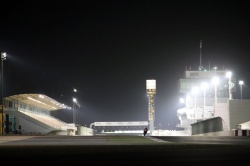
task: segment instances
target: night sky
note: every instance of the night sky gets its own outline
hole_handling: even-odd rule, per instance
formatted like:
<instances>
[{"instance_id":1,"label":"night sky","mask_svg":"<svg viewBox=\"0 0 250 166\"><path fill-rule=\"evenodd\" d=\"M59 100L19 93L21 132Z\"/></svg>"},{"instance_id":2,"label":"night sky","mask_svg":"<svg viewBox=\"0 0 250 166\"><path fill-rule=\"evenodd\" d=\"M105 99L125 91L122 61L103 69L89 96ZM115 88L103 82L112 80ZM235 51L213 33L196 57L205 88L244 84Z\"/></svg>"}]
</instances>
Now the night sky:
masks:
<instances>
[{"instance_id":1,"label":"night sky","mask_svg":"<svg viewBox=\"0 0 250 166\"><path fill-rule=\"evenodd\" d=\"M179 78L182 78L186 67L197 70L200 62L200 40L202 40L202 65L206 68L216 66L220 69L225 68L232 71L237 80L242 79L245 84L243 88L243 98L250 98L250 92L248 87L250 82L249 69L250 28L249 7L246 0L205 0L199 1L187 0L129 1L124 0L108 1L98 1L92 0L72 1L35 1L8 2L1 6L0 23L0 50L7 53L7 58L4 62L4 96L26 93L41 93L72 107L72 97L76 97L81 106L78 119L84 125L89 125L94 122L103 121L148 121L148 106L146 92L146 79L157 79L155 106L156 111L155 127L160 123L163 129L175 129L179 122L176 112L180 106L177 83ZM240 98L239 86L232 98ZM78 89L78 93L72 93L74 88Z\"/></svg>"}]
</instances>

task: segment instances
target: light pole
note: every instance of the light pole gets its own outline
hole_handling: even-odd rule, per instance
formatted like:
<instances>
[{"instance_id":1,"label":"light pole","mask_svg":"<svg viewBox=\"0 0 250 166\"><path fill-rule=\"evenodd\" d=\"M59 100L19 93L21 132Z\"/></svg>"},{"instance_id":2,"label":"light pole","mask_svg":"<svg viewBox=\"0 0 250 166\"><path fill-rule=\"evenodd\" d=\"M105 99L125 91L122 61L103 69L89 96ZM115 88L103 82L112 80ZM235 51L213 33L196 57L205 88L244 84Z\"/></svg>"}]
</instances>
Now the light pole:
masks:
<instances>
[{"instance_id":1,"label":"light pole","mask_svg":"<svg viewBox=\"0 0 250 166\"><path fill-rule=\"evenodd\" d=\"M77 99L75 98L73 98L73 123L77 123L77 112L76 105L78 105ZM78 95L74 95L77 93L77 89L75 88L73 88L73 93L76 93L73 95L76 96Z\"/></svg>"},{"instance_id":2,"label":"light pole","mask_svg":"<svg viewBox=\"0 0 250 166\"><path fill-rule=\"evenodd\" d=\"M195 118L196 104L196 97L198 90L198 88L197 87L193 87L192 90L192 94L193 92L195 100L194 103L194 118Z\"/></svg>"},{"instance_id":3,"label":"light pole","mask_svg":"<svg viewBox=\"0 0 250 166\"><path fill-rule=\"evenodd\" d=\"M73 125L75 122L75 103L77 103L77 99L75 98L73 98Z\"/></svg>"},{"instance_id":4,"label":"light pole","mask_svg":"<svg viewBox=\"0 0 250 166\"><path fill-rule=\"evenodd\" d=\"M2 111L4 111L3 100L3 61L6 60L6 53L4 52L5 53L1 53L1 133L3 136L4 132L4 115L3 117L4 112Z\"/></svg>"},{"instance_id":5,"label":"light pole","mask_svg":"<svg viewBox=\"0 0 250 166\"><path fill-rule=\"evenodd\" d=\"M196 108L196 97L198 90L198 88L197 87L193 87L192 90L192 94L193 92L195 100L194 104L194 108Z\"/></svg>"},{"instance_id":6,"label":"light pole","mask_svg":"<svg viewBox=\"0 0 250 166\"><path fill-rule=\"evenodd\" d=\"M239 82L241 93L241 100L242 98L242 86L244 83L241 79Z\"/></svg>"},{"instance_id":7,"label":"light pole","mask_svg":"<svg viewBox=\"0 0 250 166\"><path fill-rule=\"evenodd\" d=\"M204 81L201 85L201 87L203 91L204 100L203 103L203 119L205 116L205 104L206 106L205 100L205 96L206 96L205 92L208 87L208 84L205 82Z\"/></svg>"},{"instance_id":8,"label":"light pole","mask_svg":"<svg viewBox=\"0 0 250 166\"><path fill-rule=\"evenodd\" d=\"M214 89L215 93L214 98L215 96L215 105L217 102L217 86L219 83L219 78L217 77L213 77L212 82L214 85Z\"/></svg>"},{"instance_id":9,"label":"light pole","mask_svg":"<svg viewBox=\"0 0 250 166\"><path fill-rule=\"evenodd\" d=\"M226 77L229 78L229 89L228 87L229 91L229 100L232 100L231 88L232 84L231 86L231 81L232 71L231 73L230 71L226 73Z\"/></svg>"}]
</instances>

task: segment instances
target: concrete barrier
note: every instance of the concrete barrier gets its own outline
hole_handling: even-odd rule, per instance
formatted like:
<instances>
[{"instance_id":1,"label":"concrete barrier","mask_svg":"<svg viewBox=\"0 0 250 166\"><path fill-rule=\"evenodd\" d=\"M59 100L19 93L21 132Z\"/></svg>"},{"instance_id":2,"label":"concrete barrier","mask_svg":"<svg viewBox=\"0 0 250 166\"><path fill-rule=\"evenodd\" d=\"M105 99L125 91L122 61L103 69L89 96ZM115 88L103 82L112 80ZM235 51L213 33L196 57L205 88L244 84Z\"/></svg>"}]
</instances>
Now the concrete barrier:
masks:
<instances>
[{"instance_id":1,"label":"concrete barrier","mask_svg":"<svg viewBox=\"0 0 250 166\"><path fill-rule=\"evenodd\" d=\"M235 130L235 134L233 135L238 136L250 136L250 130Z\"/></svg>"}]
</instances>

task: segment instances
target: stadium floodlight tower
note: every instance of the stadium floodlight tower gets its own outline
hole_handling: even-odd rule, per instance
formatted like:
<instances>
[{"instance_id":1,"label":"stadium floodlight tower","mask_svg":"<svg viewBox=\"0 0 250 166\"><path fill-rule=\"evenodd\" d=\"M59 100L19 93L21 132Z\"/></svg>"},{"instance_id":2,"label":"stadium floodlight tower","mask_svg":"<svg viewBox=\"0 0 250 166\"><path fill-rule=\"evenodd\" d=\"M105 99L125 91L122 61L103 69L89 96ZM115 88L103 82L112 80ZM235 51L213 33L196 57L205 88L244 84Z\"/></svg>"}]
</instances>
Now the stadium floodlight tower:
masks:
<instances>
[{"instance_id":1,"label":"stadium floodlight tower","mask_svg":"<svg viewBox=\"0 0 250 166\"><path fill-rule=\"evenodd\" d=\"M146 80L146 89L148 100L148 110L149 126L150 133L152 136L153 130L154 132L154 128L155 112L155 102L156 86L156 80L152 79L153 80Z\"/></svg>"}]
</instances>

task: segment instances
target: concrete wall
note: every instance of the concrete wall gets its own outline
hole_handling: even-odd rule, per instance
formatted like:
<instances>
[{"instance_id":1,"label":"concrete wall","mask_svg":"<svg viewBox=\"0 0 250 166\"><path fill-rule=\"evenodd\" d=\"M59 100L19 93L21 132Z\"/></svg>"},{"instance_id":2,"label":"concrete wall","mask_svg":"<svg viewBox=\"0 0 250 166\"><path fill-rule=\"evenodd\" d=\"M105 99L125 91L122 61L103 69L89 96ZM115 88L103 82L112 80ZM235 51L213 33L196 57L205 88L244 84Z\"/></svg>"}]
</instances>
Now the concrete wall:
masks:
<instances>
[{"instance_id":1,"label":"concrete wall","mask_svg":"<svg viewBox=\"0 0 250 166\"><path fill-rule=\"evenodd\" d=\"M222 119L221 117L217 117L213 118L205 120L191 124L192 128L192 135L201 134L205 133L221 131L223 130Z\"/></svg>"},{"instance_id":2,"label":"concrete wall","mask_svg":"<svg viewBox=\"0 0 250 166\"><path fill-rule=\"evenodd\" d=\"M228 103L219 103L215 104L215 113L214 113L215 115L213 116L217 117L221 117L223 121L222 120L223 126L223 130L226 131L230 130L230 125L229 114L229 110Z\"/></svg>"},{"instance_id":3,"label":"concrete wall","mask_svg":"<svg viewBox=\"0 0 250 166\"><path fill-rule=\"evenodd\" d=\"M235 130L235 136L250 136L250 130Z\"/></svg>"},{"instance_id":4,"label":"concrete wall","mask_svg":"<svg viewBox=\"0 0 250 166\"><path fill-rule=\"evenodd\" d=\"M234 136L235 134L235 132L233 131L220 131L216 132L211 132L209 133L197 134L193 136Z\"/></svg>"},{"instance_id":5,"label":"concrete wall","mask_svg":"<svg viewBox=\"0 0 250 166\"><path fill-rule=\"evenodd\" d=\"M82 126L78 126L77 129L77 135L88 136L93 136L94 134L94 130L93 129Z\"/></svg>"},{"instance_id":6,"label":"concrete wall","mask_svg":"<svg viewBox=\"0 0 250 166\"><path fill-rule=\"evenodd\" d=\"M40 126L35 123L33 123L30 121L28 121L20 117L19 118L19 125L21 125L21 130L22 134L45 134L49 132L51 132L45 128L44 128Z\"/></svg>"},{"instance_id":7,"label":"concrete wall","mask_svg":"<svg viewBox=\"0 0 250 166\"><path fill-rule=\"evenodd\" d=\"M238 125L237 124L237 129L238 129L241 130L239 129L244 130L250 130L250 121L247 122L243 123L242 123Z\"/></svg>"}]
</instances>

